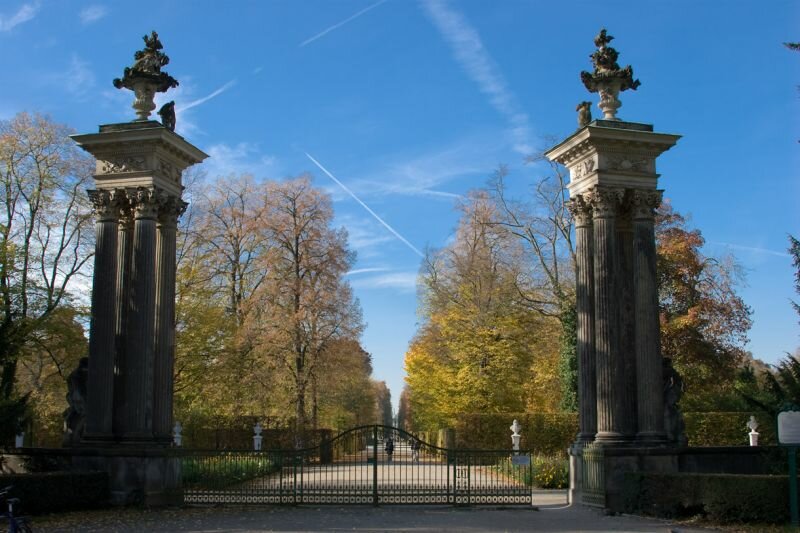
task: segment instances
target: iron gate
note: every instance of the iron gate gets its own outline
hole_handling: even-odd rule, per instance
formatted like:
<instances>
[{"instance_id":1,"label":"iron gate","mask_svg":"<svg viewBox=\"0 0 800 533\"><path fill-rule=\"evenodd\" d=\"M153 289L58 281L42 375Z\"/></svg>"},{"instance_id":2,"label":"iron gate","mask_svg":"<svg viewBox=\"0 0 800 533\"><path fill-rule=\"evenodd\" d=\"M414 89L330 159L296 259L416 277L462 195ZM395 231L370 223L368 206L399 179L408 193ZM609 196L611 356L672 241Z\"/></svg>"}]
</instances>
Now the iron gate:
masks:
<instances>
[{"instance_id":1,"label":"iron gate","mask_svg":"<svg viewBox=\"0 0 800 533\"><path fill-rule=\"evenodd\" d=\"M351 429L316 447L296 450L234 451L181 450L184 502L189 503L349 504L443 504L460 505L483 504L531 504L531 468L530 453L505 450L461 450L441 448L422 441L400 429L388 426L372 425ZM386 452L389 438L393 444L393 453Z\"/></svg>"}]
</instances>

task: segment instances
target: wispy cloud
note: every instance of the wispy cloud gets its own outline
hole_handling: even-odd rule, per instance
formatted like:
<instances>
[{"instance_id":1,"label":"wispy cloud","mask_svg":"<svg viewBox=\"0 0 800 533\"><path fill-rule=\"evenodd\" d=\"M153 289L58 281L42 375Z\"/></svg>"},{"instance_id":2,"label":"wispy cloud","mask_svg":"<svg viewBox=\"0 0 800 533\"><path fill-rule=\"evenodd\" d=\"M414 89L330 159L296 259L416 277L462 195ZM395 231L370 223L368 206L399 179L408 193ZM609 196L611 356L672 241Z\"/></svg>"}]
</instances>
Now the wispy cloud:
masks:
<instances>
[{"instance_id":1,"label":"wispy cloud","mask_svg":"<svg viewBox=\"0 0 800 533\"><path fill-rule=\"evenodd\" d=\"M351 285L356 288L367 289L395 289L404 292L413 292L416 288L418 274L414 272L391 272L385 274L363 277L351 281Z\"/></svg>"},{"instance_id":2,"label":"wispy cloud","mask_svg":"<svg viewBox=\"0 0 800 533\"><path fill-rule=\"evenodd\" d=\"M733 249L758 254L769 255L787 258L792 257L788 253L765 248L742 245L731 243L715 241L708 241L710 244L722 246Z\"/></svg>"},{"instance_id":3,"label":"wispy cloud","mask_svg":"<svg viewBox=\"0 0 800 533\"><path fill-rule=\"evenodd\" d=\"M0 15L0 31L5 32L12 30L13 28L34 18L39 10L39 2L23 4L13 15L8 16L4 15Z\"/></svg>"},{"instance_id":4,"label":"wispy cloud","mask_svg":"<svg viewBox=\"0 0 800 533\"><path fill-rule=\"evenodd\" d=\"M450 203L462 197L462 192L482 184L503 158L505 150L503 143L494 132L484 132L479 135L462 136L443 146L439 146L424 152L384 154L372 161L366 161L349 182L354 190L358 190L362 199L376 198L398 195L444 201ZM340 189L330 191L337 200L344 197Z\"/></svg>"},{"instance_id":5,"label":"wispy cloud","mask_svg":"<svg viewBox=\"0 0 800 533\"><path fill-rule=\"evenodd\" d=\"M508 123L512 137L514 150L523 155L530 155L533 151L531 139L531 129L528 116L521 108L515 96L508 86L507 82L484 46L478 33L461 13L449 6L447 0L430 0L422 2L422 7L441 35L450 47L457 61L467 74L478 86L481 92L487 95L490 103L504 118Z\"/></svg>"},{"instance_id":6,"label":"wispy cloud","mask_svg":"<svg viewBox=\"0 0 800 533\"><path fill-rule=\"evenodd\" d=\"M418 255L424 258L424 254L414 246L378 215L347 187L313 157L309 153L304 153L319 169L336 183L343 190L357 202L374 218L399 240Z\"/></svg>"},{"instance_id":7,"label":"wispy cloud","mask_svg":"<svg viewBox=\"0 0 800 533\"><path fill-rule=\"evenodd\" d=\"M235 79L229 81L219 88L214 91L208 95L189 102L189 103L178 106L176 103L176 111L178 110L185 111L202 104L218 96L237 84L237 80Z\"/></svg>"},{"instance_id":8,"label":"wispy cloud","mask_svg":"<svg viewBox=\"0 0 800 533\"><path fill-rule=\"evenodd\" d=\"M83 25L87 25L97 21L103 18L108 14L108 10L105 6L99 5L91 5L82 9L78 15Z\"/></svg>"},{"instance_id":9,"label":"wispy cloud","mask_svg":"<svg viewBox=\"0 0 800 533\"><path fill-rule=\"evenodd\" d=\"M390 270L389 268L381 267L370 267L368 268L353 269L347 272L346 275L355 275L367 273L381 272L385 272Z\"/></svg>"},{"instance_id":10,"label":"wispy cloud","mask_svg":"<svg viewBox=\"0 0 800 533\"><path fill-rule=\"evenodd\" d=\"M262 153L258 144L247 142L241 142L235 144L217 143L204 150L211 156L202 164L202 168L212 177L234 174L250 173L259 178L275 174L277 161L275 157Z\"/></svg>"},{"instance_id":11,"label":"wispy cloud","mask_svg":"<svg viewBox=\"0 0 800 533\"><path fill-rule=\"evenodd\" d=\"M331 32L341 27L387 1L388 0L379 0L379 1L361 10L347 18L329 27L299 44L299 47L303 47Z\"/></svg>"}]
</instances>

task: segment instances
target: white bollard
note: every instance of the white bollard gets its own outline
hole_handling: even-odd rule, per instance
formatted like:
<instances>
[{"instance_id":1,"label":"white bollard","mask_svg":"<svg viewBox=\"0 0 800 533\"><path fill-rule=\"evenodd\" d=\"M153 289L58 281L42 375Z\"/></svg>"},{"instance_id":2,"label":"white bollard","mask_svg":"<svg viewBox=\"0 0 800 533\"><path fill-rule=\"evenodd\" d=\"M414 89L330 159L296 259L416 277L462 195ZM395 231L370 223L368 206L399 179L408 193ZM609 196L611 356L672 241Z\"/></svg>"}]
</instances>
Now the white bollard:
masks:
<instances>
[{"instance_id":1,"label":"white bollard","mask_svg":"<svg viewBox=\"0 0 800 533\"><path fill-rule=\"evenodd\" d=\"M747 426L750 430L749 435L750 446L754 447L759 445L758 444L759 433L756 431L758 427L758 423L753 415L751 416Z\"/></svg>"},{"instance_id":2,"label":"white bollard","mask_svg":"<svg viewBox=\"0 0 800 533\"><path fill-rule=\"evenodd\" d=\"M253 442L253 446L255 451L260 451L262 447L262 441L263 437L261 435L262 431L262 427L258 421L253 428L254 433Z\"/></svg>"},{"instance_id":3,"label":"white bollard","mask_svg":"<svg viewBox=\"0 0 800 533\"><path fill-rule=\"evenodd\" d=\"M15 438L15 446L16 448L20 448L24 447L24 439L25 433L23 432L21 433L16 435Z\"/></svg>"},{"instance_id":4,"label":"white bollard","mask_svg":"<svg viewBox=\"0 0 800 533\"><path fill-rule=\"evenodd\" d=\"M175 447L182 447L182 424L177 420L173 429L173 443Z\"/></svg>"}]
</instances>

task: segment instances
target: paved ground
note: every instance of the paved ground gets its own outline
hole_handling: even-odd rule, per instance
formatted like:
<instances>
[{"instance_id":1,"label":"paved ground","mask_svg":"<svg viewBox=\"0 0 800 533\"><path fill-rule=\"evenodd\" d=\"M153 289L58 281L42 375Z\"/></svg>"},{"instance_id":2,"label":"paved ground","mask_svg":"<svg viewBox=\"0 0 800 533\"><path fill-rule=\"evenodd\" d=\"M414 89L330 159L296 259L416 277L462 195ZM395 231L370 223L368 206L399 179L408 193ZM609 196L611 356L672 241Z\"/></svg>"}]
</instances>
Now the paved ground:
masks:
<instances>
[{"instance_id":1,"label":"paved ground","mask_svg":"<svg viewBox=\"0 0 800 533\"><path fill-rule=\"evenodd\" d=\"M567 506L565 491L544 491L535 493L534 498L537 508L492 508L488 507L456 508L444 506L387 506L375 508L371 506L237 507L198 507L182 509L102 511L70 514L39 518L32 521L36 532L104 532L108 531L121 532L214 532L219 531L242 532L281 531L288 532L311 531L356 531L360 532L401 531L423 532L446 531L478 532L487 531L598 532L673 532L688 533L712 530L690 529L658 520L627 516L608 517L595 510L579 506Z\"/></svg>"}]
</instances>

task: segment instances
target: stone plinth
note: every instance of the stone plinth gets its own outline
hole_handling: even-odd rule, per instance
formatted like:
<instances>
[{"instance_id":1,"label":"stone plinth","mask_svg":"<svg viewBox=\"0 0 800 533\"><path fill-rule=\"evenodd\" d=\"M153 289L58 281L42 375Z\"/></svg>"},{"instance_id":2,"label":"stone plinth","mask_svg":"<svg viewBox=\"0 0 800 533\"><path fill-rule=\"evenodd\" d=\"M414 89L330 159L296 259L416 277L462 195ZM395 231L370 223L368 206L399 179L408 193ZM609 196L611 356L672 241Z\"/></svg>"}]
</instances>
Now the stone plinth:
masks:
<instances>
[{"instance_id":1,"label":"stone plinth","mask_svg":"<svg viewBox=\"0 0 800 533\"><path fill-rule=\"evenodd\" d=\"M660 201L656 158L675 144L680 136L654 132L652 125L612 120L596 120L583 127L546 153L547 157L566 166L569 171L570 208L576 221L578 341L581 443L596 442L612 445L664 442L662 382L655 265L654 212Z\"/></svg>"}]
</instances>

